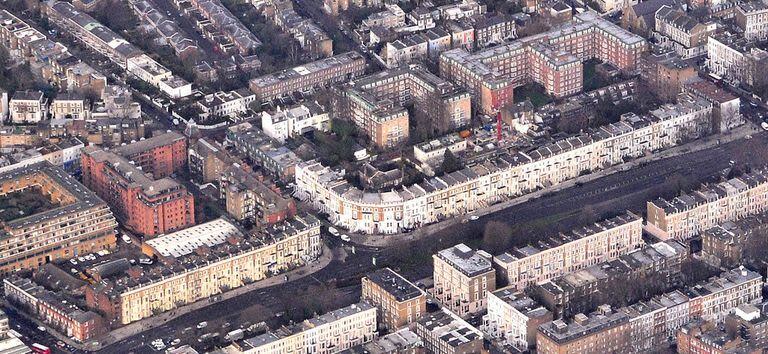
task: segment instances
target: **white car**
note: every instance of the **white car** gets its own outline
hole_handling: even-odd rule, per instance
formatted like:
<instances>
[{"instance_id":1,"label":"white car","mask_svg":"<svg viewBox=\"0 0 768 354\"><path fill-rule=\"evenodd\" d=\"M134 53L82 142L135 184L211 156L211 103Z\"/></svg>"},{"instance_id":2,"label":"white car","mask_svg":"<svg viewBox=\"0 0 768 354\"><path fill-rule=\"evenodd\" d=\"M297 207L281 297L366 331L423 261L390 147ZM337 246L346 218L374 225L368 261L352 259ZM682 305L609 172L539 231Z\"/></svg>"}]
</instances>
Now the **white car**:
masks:
<instances>
[{"instance_id":1,"label":"white car","mask_svg":"<svg viewBox=\"0 0 768 354\"><path fill-rule=\"evenodd\" d=\"M334 227L330 227L329 226L328 231L331 235L339 237L338 236L340 235L339 231L335 228Z\"/></svg>"},{"instance_id":2,"label":"white car","mask_svg":"<svg viewBox=\"0 0 768 354\"><path fill-rule=\"evenodd\" d=\"M479 219L479 216L475 215L470 215L469 218L470 220L474 221Z\"/></svg>"},{"instance_id":3,"label":"white car","mask_svg":"<svg viewBox=\"0 0 768 354\"><path fill-rule=\"evenodd\" d=\"M197 329L202 329L208 326L207 322L203 321L205 322L201 322L197 325Z\"/></svg>"},{"instance_id":4,"label":"white car","mask_svg":"<svg viewBox=\"0 0 768 354\"><path fill-rule=\"evenodd\" d=\"M761 126L764 130L768 130L768 124L767 122L763 122L762 121Z\"/></svg>"},{"instance_id":5,"label":"white car","mask_svg":"<svg viewBox=\"0 0 768 354\"><path fill-rule=\"evenodd\" d=\"M351 239L348 235L344 234L343 233L340 237L342 241L349 242L351 241Z\"/></svg>"},{"instance_id":6,"label":"white car","mask_svg":"<svg viewBox=\"0 0 768 354\"><path fill-rule=\"evenodd\" d=\"M125 235L122 235L121 238L126 244L131 244L132 242L132 241L129 236Z\"/></svg>"}]
</instances>

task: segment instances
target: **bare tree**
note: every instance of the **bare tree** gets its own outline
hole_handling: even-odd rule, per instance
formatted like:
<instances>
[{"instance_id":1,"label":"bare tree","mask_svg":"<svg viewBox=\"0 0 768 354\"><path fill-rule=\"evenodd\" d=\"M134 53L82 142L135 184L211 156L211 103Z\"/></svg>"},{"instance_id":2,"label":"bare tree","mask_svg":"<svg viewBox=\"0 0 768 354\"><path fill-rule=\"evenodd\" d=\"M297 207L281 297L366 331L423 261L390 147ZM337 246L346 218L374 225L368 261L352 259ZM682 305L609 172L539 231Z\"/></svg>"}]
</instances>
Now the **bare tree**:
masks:
<instances>
[{"instance_id":1,"label":"bare tree","mask_svg":"<svg viewBox=\"0 0 768 354\"><path fill-rule=\"evenodd\" d=\"M505 251L509 246L510 239L512 234L512 230L508 224L498 221L491 221L486 223L483 235L482 246L483 249L492 254L498 254Z\"/></svg>"}]
</instances>

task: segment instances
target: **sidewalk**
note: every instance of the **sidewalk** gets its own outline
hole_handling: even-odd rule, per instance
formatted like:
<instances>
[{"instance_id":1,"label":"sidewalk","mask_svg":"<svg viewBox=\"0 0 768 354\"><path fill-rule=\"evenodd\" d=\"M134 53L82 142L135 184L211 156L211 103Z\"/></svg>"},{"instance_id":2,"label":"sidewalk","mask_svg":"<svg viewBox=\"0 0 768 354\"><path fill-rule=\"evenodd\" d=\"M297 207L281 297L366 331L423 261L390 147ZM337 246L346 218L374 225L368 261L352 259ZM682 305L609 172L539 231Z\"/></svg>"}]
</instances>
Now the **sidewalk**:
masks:
<instances>
[{"instance_id":1,"label":"sidewalk","mask_svg":"<svg viewBox=\"0 0 768 354\"><path fill-rule=\"evenodd\" d=\"M73 346L86 350L95 351L127 338L164 324L178 317L221 301L233 298L248 292L284 283L284 276L288 276L290 282L299 280L324 268L333 260L333 251L324 245L322 254L319 259L308 265L240 287L231 290L208 298L202 299L190 304L147 318L129 324L111 331L97 340L84 344L67 341ZM215 297L219 298L215 301L211 301Z\"/></svg>"},{"instance_id":2,"label":"sidewalk","mask_svg":"<svg viewBox=\"0 0 768 354\"><path fill-rule=\"evenodd\" d=\"M696 140L684 145L675 146L647 156L637 158L629 162L620 164L586 175L573 178L552 186L548 187L526 194L474 211L472 215L482 216L494 213L512 206L524 203L532 199L538 198L550 193L575 186L577 183L582 184L643 164L696 151L704 150L722 144L743 138L748 135L762 133L759 129L749 122L724 134L717 134ZM409 233L391 234L359 234L346 232L351 238L353 244L375 247L384 247L401 242L415 240L444 229L460 224L464 217L458 215L439 222L425 225Z\"/></svg>"}]
</instances>

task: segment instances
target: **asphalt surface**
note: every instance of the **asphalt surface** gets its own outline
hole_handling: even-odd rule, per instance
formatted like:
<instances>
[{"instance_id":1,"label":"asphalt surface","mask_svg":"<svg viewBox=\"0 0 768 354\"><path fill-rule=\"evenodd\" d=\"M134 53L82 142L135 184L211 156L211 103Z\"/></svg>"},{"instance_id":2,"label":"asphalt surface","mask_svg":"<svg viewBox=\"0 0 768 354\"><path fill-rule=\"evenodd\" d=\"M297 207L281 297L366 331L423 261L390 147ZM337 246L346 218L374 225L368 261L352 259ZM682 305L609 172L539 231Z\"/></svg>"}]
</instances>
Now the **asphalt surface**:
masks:
<instances>
[{"instance_id":1,"label":"asphalt surface","mask_svg":"<svg viewBox=\"0 0 768 354\"><path fill-rule=\"evenodd\" d=\"M577 186L549 194L543 197L510 207L501 211L429 236L438 237L443 234L464 233L481 233L485 224L490 221L501 221L511 224L533 220L555 214L567 214L580 210L589 205L595 206L600 209L631 210L644 215L646 202L659 196L652 193L652 189L674 175L683 176L689 183L696 184L711 181L727 172L731 166L731 160L736 165L747 163L753 166L760 166L768 162L765 145L768 140L768 134L764 132L756 132L750 140L739 140L704 150L652 162L626 171L620 172Z\"/></svg>"},{"instance_id":2,"label":"asphalt surface","mask_svg":"<svg viewBox=\"0 0 768 354\"><path fill-rule=\"evenodd\" d=\"M218 332L221 339L229 331L239 328L244 324L254 324L264 321L271 325L282 321L279 317L291 309L286 307L287 299L306 292L309 286L337 283L342 284L355 284L340 288L336 295L338 302L350 304L358 301L360 293L359 279L361 275L376 268L372 263L372 257L379 257L380 250L376 248L356 246L353 255L350 246L344 246L344 251L340 250L340 240L325 238L330 247L336 246L334 252L340 254L327 267L299 281L285 283L253 291L234 298L217 302L207 307L179 317L141 334L133 336L102 349L100 353L141 353L154 351L149 344L155 339L163 339L167 342L177 338L184 344L189 344L201 351L212 347L197 341L202 334ZM200 331L195 327L205 320L209 325ZM222 340L218 345L225 345Z\"/></svg>"},{"instance_id":3,"label":"asphalt surface","mask_svg":"<svg viewBox=\"0 0 768 354\"><path fill-rule=\"evenodd\" d=\"M426 236L433 252L446 246L441 241L457 234L467 238L475 238L482 234L485 224L490 221L500 221L511 224L529 221L557 214L571 215L591 204L597 211L610 210L620 211L627 209L643 214L647 200L657 197L655 188L673 176L684 176L690 185L714 181L720 176L725 176L733 165L749 164L756 167L768 162L768 149L764 148L768 142L768 132L756 132L751 140L744 139L707 149L657 161L535 199L451 228ZM336 283L339 287L339 302L349 304L357 301L360 290L357 281L367 272L376 268L372 263L371 257L376 257L378 265L387 264L387 257L380 249L357 246L353 255L349 245L344 245L345 250L329 266L304 280L276 285L213 304L203 309L181 316L142 335L134 336L103 349L103 353L128 352L141 352L153 350L146 344L157 338L168 339L178 338L198 349L207 349L195 339L204 333L219 331L221 336L245 322L252 324L262 321L275 322L275 314L282 315L286 310L286 298L306 291L309 286ZM407 275L414 280L429 276L431 272L431 264L425 263L409 271ZM205 330L196 330L195 325L205 320L210 324ZM339 252L339 240L327 238L327 242ZM559 222L573 223L577 222L566 217ZM234 308L238 309L237 313L231 312Z\"/></svg>"}]
</instances>

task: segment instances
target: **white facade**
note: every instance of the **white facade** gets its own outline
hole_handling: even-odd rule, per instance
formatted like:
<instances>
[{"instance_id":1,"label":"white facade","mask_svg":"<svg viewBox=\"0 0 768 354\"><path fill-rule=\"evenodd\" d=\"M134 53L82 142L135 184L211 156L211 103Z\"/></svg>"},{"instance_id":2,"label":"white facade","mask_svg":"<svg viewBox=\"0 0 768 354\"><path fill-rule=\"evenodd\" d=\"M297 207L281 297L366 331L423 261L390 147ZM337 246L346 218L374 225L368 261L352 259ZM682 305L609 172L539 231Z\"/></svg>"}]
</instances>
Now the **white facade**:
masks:
<instances>
[{"instance_id":1,"label":"white facade","mask_svg":"<svg viewBox=\"0 0 768 354\"><path fill-rule=\"evenodd\" d=\"M268 332L259 336L239 341L224 349L226 353L266 354L301 354L305 353L324 354L338 353L356 346L370 342L376 337L377 308L365 303L357 303L304 321L288 328L290 334Z\"/></svg>"},{"instance_id":2,"label":"white facade","mask_svg":"<svg viewBox=\"0 0 768 354\"><path fill-rule=\"evenodd\" d=\"M663 240L673 238L679 240L687 240L703 231L719 225L727 221L734 221L763 212L768 209L768 170L760 169L731 180L704 187L689 194L685 194L670 200L659 199L647 202L646 231Z\"/></svg>"},{"instance_id":3,"label":"white facade","mask_svg":"<svg viewBox=\"0 0 768 354\"><path fill-rule=\"evenodd\" d=\"M228 92L222 91L207 95L201 100L197 102L202 109L204 115L209 116L234 116L245 113L249 110L249 106L257 100L254 94L248 90L242 89Z\"/></svg>"},{"instance_id":4,"label":"white facade","mask_svg":"<svg viewBox=\"0 0 768 354\"><path fill-rule=\"evenodd\" d=\"M764 40L768 39L768 7L762 1L752 1L750 2L742 3L735 6L735 11L736 23L744 32L744 38L751 40Z\"/></svg>"},{"instance_id":5,"label":"white facade","mask_svg":"<svg viewBox=\"0 0 768 354\"><path fill-rule=\"evenodd\" d=\"M301 105L284 110L280 110L272 114L265 112L261 112L261 118L262 128L265 134L283 143L287 139L314 130L327 131L330 119L328 113L323 111L320 112L314 111L304 105Z\"/></svg>"},{"instance_id":6,"label":"white facade","mask_svg":"<svg viewBox=\"0 0 768 354\"><path fill-rule=\"evenodd\" d=\"M594 171L625 162L625 158L639 157L650 151L655 151L679 144L683 140L707 134L707 127L711 128L712 104L702 99L688 97L680 100L680 104L664 106L653 112L650 120L635 116L601 128L594 132L558 141L531 152L503 155L443 176L432 178L421 183L387 192L369 193L355 188L343 179L344 174L312 161L297 164L295 169L296 197L309 202L322 212L327 213L334 224L354 232L392 234L477 210L495 202L541 188L554 185L578 176L585 171Z\"/></svg>"},{"instance_id":7,"label":"white facade","mask_svg":"<svg viewBox=\"0 0 768 354\"><path fill-rule=\"evenodd\" d=\"M179 98L191 95L191 84L176 76L169 70L145 54L127 59L126 68L127 71L138 78L154 86L172 98Z\"/></svg>"},{"instance_id":8,"label":"white facade","mask_svg":"<svg viewBox=\"0 0 768 354\"><path fill-rule=\"evenodd\" d=\"M43 93L38 91L20 91L15 93L9 102L9 113L12 123L36 123L46 118L47 112L47 101L43 95Z\"/></svg>"},{"instance_id":9,"label":"white facade","mask_svg":"<svg viewBox=\"0 0 768 354\"><path fill-rule=\"evenodd\" d=\"M555 277L607 261L612 260L636 250L644 245L642 238L642 218L627 211L627 214L573 230L563 237L554 237L552 242L544 241L548 247L527 246L523 248L518 248L494 257L494 263L512 287L522 290L527 286L549 280Z\"/></svg>"},{"instance_id":10,"label":"white facade","mask_svg":"<svg viewBox=\"0 0 768 354\"><path fill-rule=\"evenodd\" d=\"M536 343L529 343L527 338L528 334L529 324L533 316L543 316L549 313L546 309L530 298L521 293L516 293L512 294L510 289L502 289L488 294L487 305L487 313L483 318L483 331L491 338L498 339L502 339L504 343L511 345L521 350L525 350ZM550 314L549 319L553 318Z\"/></svg>"},{"instance_id":11,"label":"white facade","mask_svg":"<svg viewBox=\"0 0 768 354\"><path fill-rule=\"evenodd\" d=\"M433 160L438 159L441 161L447 149L448 150L455 154L467 149L467 140L459 137L455 134L451 134L425 143L414 145L413 150L415 158L422 163L426 163Z\"/></svg>"},{"instance_id":12,"label":"white facade","mask_svg":"<svg viewBox=\"0 0 768 354\"><path fill-rule=\"evenodd\" d=\"M708 58L706 64L709 71L714 74L735 85L741 83L748 85L753 85L755 80L754 76L763 74L762 68L756 68L759 63L768 61L768 52L752 46L748 43L742 43L741 39L736 38L732 35L715 36L708 37L707 48L707 54Z\"/></svg>"}]
</instances>

